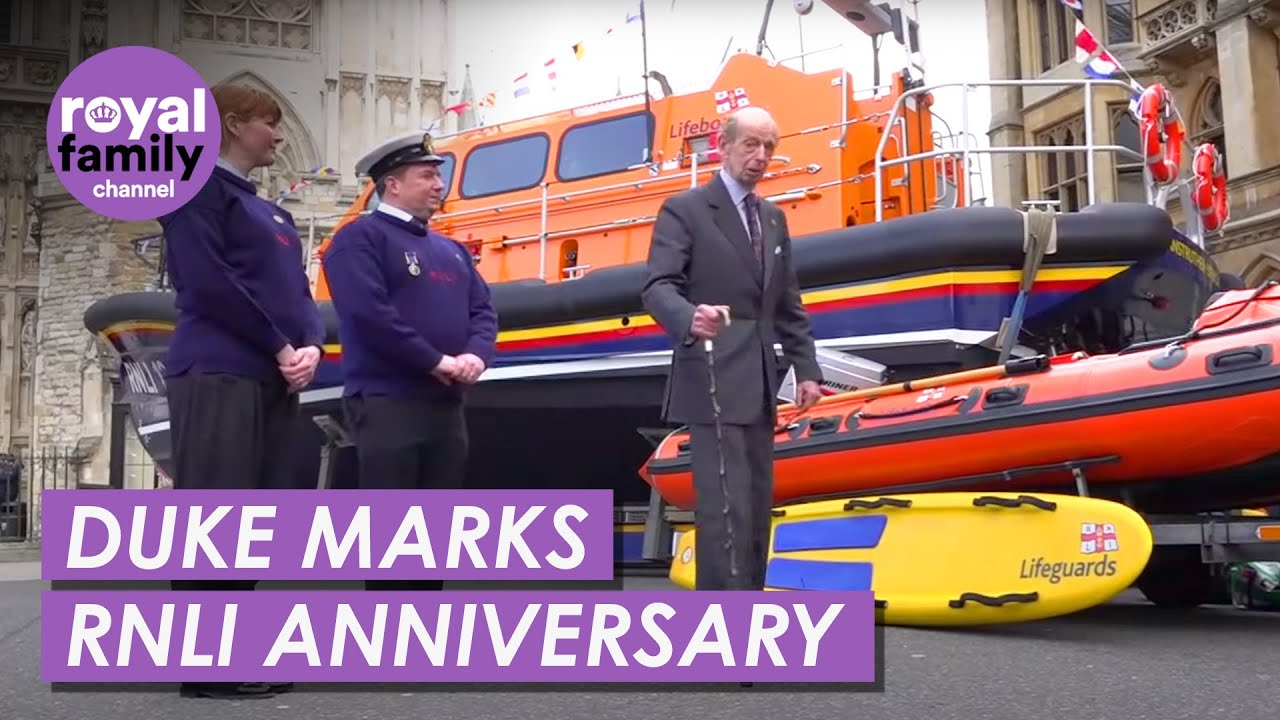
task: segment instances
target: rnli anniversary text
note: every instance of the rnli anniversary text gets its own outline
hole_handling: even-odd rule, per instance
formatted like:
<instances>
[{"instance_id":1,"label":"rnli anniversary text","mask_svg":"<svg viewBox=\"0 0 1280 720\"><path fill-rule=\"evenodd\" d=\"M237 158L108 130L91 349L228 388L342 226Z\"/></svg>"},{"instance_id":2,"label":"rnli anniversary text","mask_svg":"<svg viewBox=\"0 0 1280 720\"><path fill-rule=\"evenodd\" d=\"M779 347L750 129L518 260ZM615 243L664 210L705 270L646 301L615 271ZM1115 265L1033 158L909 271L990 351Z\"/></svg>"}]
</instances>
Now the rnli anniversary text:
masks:
<instances>
[{"instance_id":1,"label":"rnli anniversary text","mask_svg":"<svg viewBox=\"0 0 1280 720\"><path fill-rule=\"evenodd\" d=\"M878 670L873 595L866 591L779 593L744 591L447 591L434 593L312 591L167 593L116 591L46 591L42 601L42 673L44 682L110 682L239 681L246 676L262 682L694 682L733 681L875 683Z\"/></svg>"}]
</instances>

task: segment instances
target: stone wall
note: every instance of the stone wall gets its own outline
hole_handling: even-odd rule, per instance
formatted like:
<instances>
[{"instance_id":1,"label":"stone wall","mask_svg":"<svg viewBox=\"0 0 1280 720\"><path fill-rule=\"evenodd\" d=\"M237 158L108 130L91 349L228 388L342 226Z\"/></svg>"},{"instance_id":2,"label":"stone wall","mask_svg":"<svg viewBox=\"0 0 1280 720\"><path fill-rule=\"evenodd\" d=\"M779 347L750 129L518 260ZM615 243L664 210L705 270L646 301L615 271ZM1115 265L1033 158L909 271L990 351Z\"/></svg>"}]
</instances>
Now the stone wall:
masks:
<instances>
[{"instance_id":1,"label":"stone wall","mask_svg":"<svg viewBox=\"0 0 1280 720\"><path fill-rule=\"evenodd\" d=\"M125 223L103 218L70 199L48 171L41 180L43 234L37 328L38 353L34 404L37 447L73 447L89 465L84 470L84 482L105 482L109 409L111 400L109 375L113 370L84 326L84 312L92 302L112 294L144 289L155 280L155 268L133 251L133 240L159 231L157 222Z\"/></svg>"},{"instance_id":2,"label":"stone wall","mask_svg":"<svg viewBox=\"0 0 1280 720\"><path fill-rule=\"evenodd\" d=\"M82 459L81 483L107 483L114 358L84 329L83 313L95 300L118 293L147 289L155 279L155 252L145 259L134 253L133 240L159 233L158 223L120 223L95 215L66 195L43 153L44 120L52 94L70 67L109 47L136 44L158 47L181 56L211 83L230 78L271 91L285 109L286 144L273 168L256 172L264 196L274 198L296 181L304 184L281 203L296 217L305 243L312 225L317 246L354 199L360 183L352 171L357 158L386 137L423 127L442 113L453 49L449 41L452 19L447 0L410 0L384 5L355 0L286 0L215 9L193 0L138 0L134 2L46 0L47 14L21 17L0 56L0 168L0 410L0 450L76 449ZM214 33L218 15L243 20L259 31L244 37ZM35 195L37 217L28 219L28 200ZM316 177L312 171L327 165L337 171ZM28 109L19 118L16 102Z\"/></svg>"}]
</instances>

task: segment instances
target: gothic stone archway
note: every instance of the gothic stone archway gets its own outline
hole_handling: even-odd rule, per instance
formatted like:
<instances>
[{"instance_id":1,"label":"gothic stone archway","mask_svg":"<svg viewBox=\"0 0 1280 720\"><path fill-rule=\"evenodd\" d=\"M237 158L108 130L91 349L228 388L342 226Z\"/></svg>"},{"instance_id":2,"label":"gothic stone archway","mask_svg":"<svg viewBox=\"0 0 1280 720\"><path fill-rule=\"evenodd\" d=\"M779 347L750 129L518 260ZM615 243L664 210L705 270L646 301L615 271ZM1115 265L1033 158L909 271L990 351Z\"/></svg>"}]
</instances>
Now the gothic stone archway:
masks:
<instances>
[{"instance_id":1,"label":"gothic stone archway","mask_svg":"<svg viewBox=\"0 0 1280 720\"><path fill-rule=\"evenodd\" d=\"M259 168L255 173L257 179L269 197L275 197L291 183L313 172L320 164L318 150L313 136L292 104L271 83L252 71L242 71L224 79L223 83L248 85L267 93L276 100L282 110L281 128L284 140L278 149L276 164L269 168Z\"/></svg>"}]
</instances>

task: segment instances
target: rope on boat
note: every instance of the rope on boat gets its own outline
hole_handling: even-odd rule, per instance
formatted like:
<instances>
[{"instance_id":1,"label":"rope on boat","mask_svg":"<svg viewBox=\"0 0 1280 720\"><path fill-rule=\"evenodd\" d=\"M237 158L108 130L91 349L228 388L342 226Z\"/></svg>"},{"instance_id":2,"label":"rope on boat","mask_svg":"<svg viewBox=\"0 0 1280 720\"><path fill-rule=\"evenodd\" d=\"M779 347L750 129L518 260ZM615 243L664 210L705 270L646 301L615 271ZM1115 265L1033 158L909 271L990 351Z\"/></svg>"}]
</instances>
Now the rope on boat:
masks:
<instances>
[{"instance_id":1,"label":"rope on boat","mask_svg":"<svg viewBox=\"0 0 1280 720\"><path fill-rule=\"evenodd\" d=\"M1032 208L1020 212L1023 218L1023 248L1025 255L1018 294L1012 314L1003 320L996 339L996 348L1000 350L999 364L1007 361L1020 333L1027 299L1045 254L1055 254L1057 250L1057 218L1055 210L1051 208Z\"/></svg>"}]
</instances>

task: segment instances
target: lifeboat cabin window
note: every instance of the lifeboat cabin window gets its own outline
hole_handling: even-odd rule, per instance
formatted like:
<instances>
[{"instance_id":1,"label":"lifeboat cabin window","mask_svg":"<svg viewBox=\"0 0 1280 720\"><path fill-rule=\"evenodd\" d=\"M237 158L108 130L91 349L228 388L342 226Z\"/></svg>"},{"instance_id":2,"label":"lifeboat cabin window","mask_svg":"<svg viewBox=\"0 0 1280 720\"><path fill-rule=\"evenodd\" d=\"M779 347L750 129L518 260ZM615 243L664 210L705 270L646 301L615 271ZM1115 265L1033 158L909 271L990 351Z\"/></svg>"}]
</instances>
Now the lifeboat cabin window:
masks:
<instances>
[{"instance_id":1,"label":"lifeboat cabin window","mask_svg":"<svg viewBox=\"0 0 1280 720\"><path fill-rule=\"evenodd\" d=\"M440 166L440 172L444 187L442 199L448 199L449 195L452 190L452 181L456 160L454 153L440 153L444 161ZM380 195L375 187L369 198L365 207L368 211L376 208L380 201Z\"/></svg>"},{"instance_id":2,"label":"lifeboat cabin window","mask_svg":"<svg viewBox=\"0 0 1280 720\"><path fill-rule=\"evenodd\" d=\"M444 161L439 167L444 187L442 199L447 199L452 189L452 180L455 168L456 159L453 153L440 153Z\"/></svg>"},{"instance_id":3,"label":"lifeboat cabin window","mask_svg":"<svg viewBox=\"0 0 1280 720\"><path fill-rule=\"evenodd\" d=\"M646 162L649 145L653 138L655 123L651 113L641 112L579 124L569 129L562 136L558 152L557 178L561 181L571 181L585 179L623 171Z\"/></svg>"},{"instance_id":4,"label":"lifeboat cabin window","mask_svg":"<svg viewBox=\"0 0 1280 720\"><path fill-rule=\"evenodd\" d=\"M549 149L549 138L544 132L508 140L504 140L477 146L469 152L463 166L459 191L461 197L471 199L531 188L541 184L546 171Z\"/></svg>"}]
</instances>

